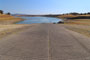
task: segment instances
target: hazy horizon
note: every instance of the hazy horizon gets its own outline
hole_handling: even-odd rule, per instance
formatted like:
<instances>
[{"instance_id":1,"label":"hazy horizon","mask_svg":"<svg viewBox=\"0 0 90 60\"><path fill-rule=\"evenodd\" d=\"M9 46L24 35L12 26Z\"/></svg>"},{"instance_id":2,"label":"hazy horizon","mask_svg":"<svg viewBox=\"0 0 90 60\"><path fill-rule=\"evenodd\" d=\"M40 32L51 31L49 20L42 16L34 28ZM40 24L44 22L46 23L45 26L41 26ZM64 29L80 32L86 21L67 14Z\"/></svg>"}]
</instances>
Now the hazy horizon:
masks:
<instances>
[{"instance_id":1,"label":"hazy horizon","mask_svg":"<svg viewBox=\"0 0 90 60\"><path fill-rule=\"evenodd\" d=\"M73 12L83 13L90 12L90 6L89 8L90 2L89 4L90 0L0 0L0 10L2 10L6 12L4 13L9 12L11 12L13 14L17 14L15 13L22 14L59 14Z\"/></svg>"}]
</instances>

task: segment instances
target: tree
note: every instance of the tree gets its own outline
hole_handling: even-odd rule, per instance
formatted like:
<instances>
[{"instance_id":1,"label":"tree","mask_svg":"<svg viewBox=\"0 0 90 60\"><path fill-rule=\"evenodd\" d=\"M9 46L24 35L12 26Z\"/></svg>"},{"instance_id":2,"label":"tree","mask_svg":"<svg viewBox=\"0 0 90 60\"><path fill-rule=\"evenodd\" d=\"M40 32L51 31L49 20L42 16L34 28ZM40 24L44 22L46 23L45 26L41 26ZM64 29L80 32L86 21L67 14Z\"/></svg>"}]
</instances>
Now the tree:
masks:
<instances>
[{"instance_id":1,"label":"tree","mask_svg":"<svg viewBox=\"0 0 90 60\"><path fill-rule=\"evenodd\" d=\"M83 15L87 15L87 13L83 13Z\"/></svg>"},{"instance_id":2,"label":"tree","mask_svg":"<svg viewBox=\"0 0 90 60\"><path fill-rule=\"evenodd\" d=\"M81 15L83 15L83 13L78 14Z\"/></svg>"},{"instance_id":3,"label":"tree","mask_svg":"<svg viewBox=\"0 0 90 60\"><path fill-rule=\"evenodd\" d=\"M4 11L0 10L0 14L3 14L3 12Z\"/></svg>"},{"instance_id":4,"label":"tree","mask_svg":"<svg viewBox=\"0 0 90 60\"><path fill-rule=\"evenodd\" d=\"M75 15L79 15L79 13L74 12L72 13L69 14Z\"/></svg>"},{"instance_id":5,"label":"tree","mask_svg":"<svg viewBox=\"0 0 90 60\"><path fill-rule=\"evenodd\" d=\"M12 14L9 12L5 14L10 15Z\"/></svg>"},{"instance_id":6,"label":"tree","mask_svg":"<svg viewBox=\"0 0 90 60\"><path fill-rule=\"evenodd\" d=\"M90 14L90 12L86 13L89 14Z\"/></svg>"}]
</instances>

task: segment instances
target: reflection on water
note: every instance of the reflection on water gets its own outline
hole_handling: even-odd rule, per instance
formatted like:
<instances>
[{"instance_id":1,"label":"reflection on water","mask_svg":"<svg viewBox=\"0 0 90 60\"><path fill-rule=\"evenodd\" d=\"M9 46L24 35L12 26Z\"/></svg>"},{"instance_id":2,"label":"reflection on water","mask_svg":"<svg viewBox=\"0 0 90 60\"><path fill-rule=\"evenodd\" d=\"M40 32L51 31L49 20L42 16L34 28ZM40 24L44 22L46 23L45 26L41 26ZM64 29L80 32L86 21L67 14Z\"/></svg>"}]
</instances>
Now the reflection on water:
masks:
<instances>
[{"instance_id":1,"label":"reflection on water","mask_svg":"<svg viewBox=\"0 0 90 60\"><path fill-rule=\"evenodd\" d=\"M27 20L25 20L17 23L18 24L27 24L40 23L56 23L63 20L60 19L51 17L21 17Z\"/></svg>"}]
</instances>

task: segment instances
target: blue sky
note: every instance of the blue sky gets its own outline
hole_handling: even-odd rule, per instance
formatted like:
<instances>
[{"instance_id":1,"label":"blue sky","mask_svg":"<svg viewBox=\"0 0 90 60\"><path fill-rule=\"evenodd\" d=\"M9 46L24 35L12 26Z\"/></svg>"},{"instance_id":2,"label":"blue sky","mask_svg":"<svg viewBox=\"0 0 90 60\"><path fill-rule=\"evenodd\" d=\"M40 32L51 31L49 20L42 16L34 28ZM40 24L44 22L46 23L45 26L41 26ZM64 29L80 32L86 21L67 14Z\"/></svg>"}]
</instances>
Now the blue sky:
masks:
<instances>
[{"instance_id":1,"label":"blue sky","mask_svg":"<svg viewBox=\"0 0 90 60\"><path fill-rule=\"evenodd\" d=\"M4 13L9 12L13 13L28 14L59 14L73 12L77 12L81 13L82 11L82 13L86 12L90 12L90 0L0 0L0 10L2 10L6 12Z\"/></svg>"}]
</instances>

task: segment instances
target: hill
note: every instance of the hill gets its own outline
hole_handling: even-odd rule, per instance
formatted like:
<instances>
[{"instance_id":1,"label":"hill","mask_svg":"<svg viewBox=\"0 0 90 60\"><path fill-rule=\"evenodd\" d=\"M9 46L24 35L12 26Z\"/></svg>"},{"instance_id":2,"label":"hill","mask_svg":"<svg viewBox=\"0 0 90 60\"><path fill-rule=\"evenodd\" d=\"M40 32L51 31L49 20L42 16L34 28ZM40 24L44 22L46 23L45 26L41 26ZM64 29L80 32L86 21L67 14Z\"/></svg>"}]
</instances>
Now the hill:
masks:
<instances>
[{"instance_id":1,"label":"hill","mask_svg":"<svg viewBox=\"0 0 90 60\"><path fill-rule=\"evenodd\" d=\"M24 19L14 17L14 16L4 14L0 14L0 24L12 24L20 21Z\"/></svg>"}]
</instances>

